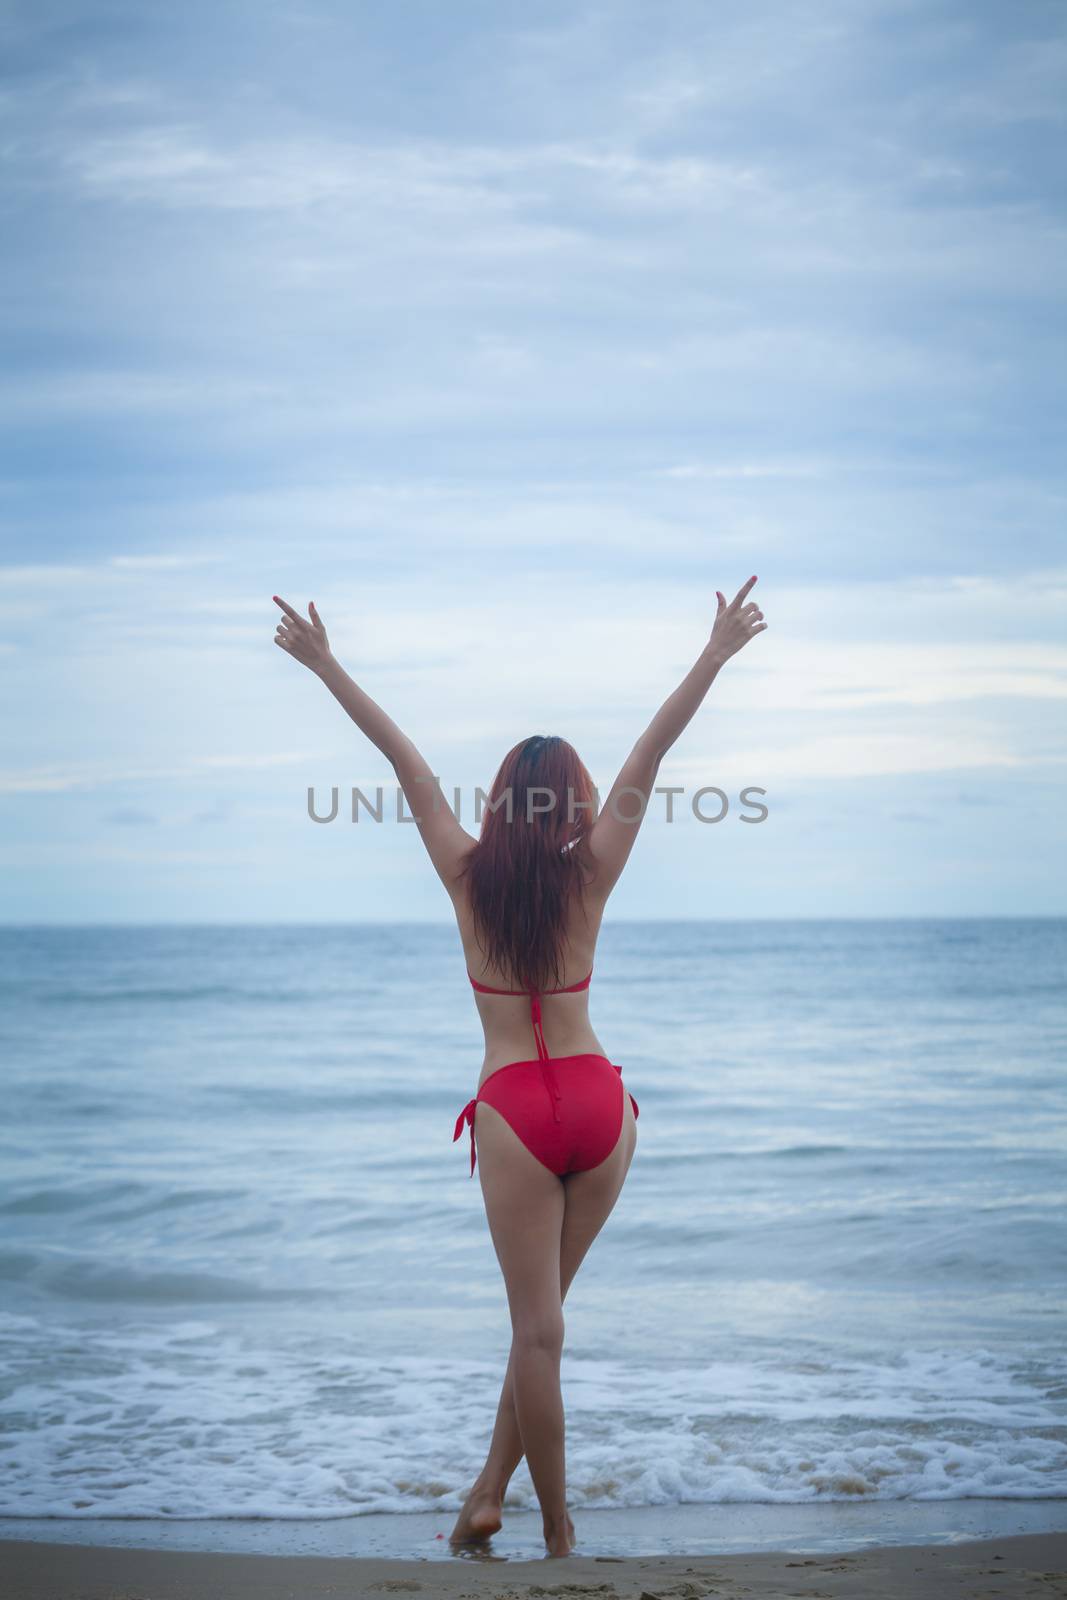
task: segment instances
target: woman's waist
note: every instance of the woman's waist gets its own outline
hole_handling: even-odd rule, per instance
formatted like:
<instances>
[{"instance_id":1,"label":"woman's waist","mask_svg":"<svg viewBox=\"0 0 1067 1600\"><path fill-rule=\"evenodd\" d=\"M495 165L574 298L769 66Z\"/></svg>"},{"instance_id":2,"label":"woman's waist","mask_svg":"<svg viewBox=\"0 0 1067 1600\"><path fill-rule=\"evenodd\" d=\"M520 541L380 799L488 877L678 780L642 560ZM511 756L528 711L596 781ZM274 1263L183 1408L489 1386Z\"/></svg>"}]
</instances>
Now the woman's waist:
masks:
<instances>
[{"instance_id":1,"label":"woman's waist","mask_svg":"<svg viewBox=\"0 0 1067 1600\"><path fill-rule=\"evenodd\" d=\"M539 1074L551 1084L561 1082L568 1073L607 1069L621 1076L621 1067L611 1062L607 1056L600 1052L583 1052L574 1054L551 1056L543 1059L536 1057L513 1060L481 1073L476 1091L476 1098L481 1097L490 1081L513 1070L524 1070L530 1074Z\"/></svg>"},{"instance_id":2,"label":"woman's waist","mask_svg":"<svg viewBox=\"0 0 1067 1600\"><path fill-rule=\"evenodd\" d=\"M536 1043L528 1029L496 1033L487 1039L478 1085L492 1072L514 1062L537 1059L539 1054ZM545 1034L545 1044L550 1059L588 1055L608 1056L592 1027L587 1025L564 1029L557 1028Z\"/></svg>"}]
</instances>

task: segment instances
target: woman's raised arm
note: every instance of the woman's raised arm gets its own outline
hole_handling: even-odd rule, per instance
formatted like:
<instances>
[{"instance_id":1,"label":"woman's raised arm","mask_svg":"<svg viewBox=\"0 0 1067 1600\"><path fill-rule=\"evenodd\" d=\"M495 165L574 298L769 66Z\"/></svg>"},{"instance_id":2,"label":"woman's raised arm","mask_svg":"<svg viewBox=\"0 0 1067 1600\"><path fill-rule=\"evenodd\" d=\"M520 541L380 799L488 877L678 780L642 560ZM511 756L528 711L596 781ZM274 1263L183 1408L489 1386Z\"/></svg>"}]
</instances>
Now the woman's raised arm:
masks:
<instances>
[{"instance_id":1,"label":"woman's raised arm","mask_svg":"<svg viewBox=\"0 0 1067 1600\"><path fill-rule=\"evenodd\" d=\"M451 895L457 882L464 853L477 841L461 826L429 766L412 741L374 700L362 690L342 667L330 650L327 633L313 602L309 602L309 621L278 596L272 597L284 614L277 624L275 644L317 675L360 729L391 763L433 865Z\"/></svg>"},{"instance_id":2,"label":"woman's raised arm","mask_svg":"<svg viewBox=\"0 0 1067 1600\"><path fill-rule=\"evenodd\" d=\"M664 702L629 754L589 834L589 846L598 868L597 885L605 898L617 882L631 851L646 810L662 759L697 712L722 665L767 625L756 603L742 603L758 578L752 576L728 605L722 593L717 591L717 612L711 635L699 657L676 690Z\"/></svg>"}]
</instances>

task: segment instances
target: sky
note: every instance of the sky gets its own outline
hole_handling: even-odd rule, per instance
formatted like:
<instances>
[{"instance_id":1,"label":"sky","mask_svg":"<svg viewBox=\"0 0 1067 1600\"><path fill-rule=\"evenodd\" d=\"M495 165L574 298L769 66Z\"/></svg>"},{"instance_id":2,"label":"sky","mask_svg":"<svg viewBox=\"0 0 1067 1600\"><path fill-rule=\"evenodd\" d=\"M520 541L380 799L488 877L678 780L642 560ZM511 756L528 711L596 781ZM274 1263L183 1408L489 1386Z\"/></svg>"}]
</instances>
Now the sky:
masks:
<instances>
[{"instance_id":1,"label":"sky","mask_svg":"<svg viewBox=\"0 0 1067 1600\"><path fill-rule=\"evenodd\" d=\"M575 744L605 796L631 745L704 648L716 605L754 573L768 628L727 665L661 768L660 784L722 788L730 807L718 824L652 807L609 912L620 919L1063 914L1067 759L1067 566L1064 465L1067 15L1059 1L691 0L609 4L194 0L180 6L52 1L0 5L3 266L0 488L0 920L9 923L449 920L452 908L412 825L346 820L351 786L395 788L392 770L316 679L274 646L275 594L319 608L339 660L461 794L465 825L505 752L529 733L558 733ZM336 823L309 820L308 787L326 811L334 784L343 798ZM744 787L764 789L765 822L744 823Z\"/></svg>"}]
</instances>

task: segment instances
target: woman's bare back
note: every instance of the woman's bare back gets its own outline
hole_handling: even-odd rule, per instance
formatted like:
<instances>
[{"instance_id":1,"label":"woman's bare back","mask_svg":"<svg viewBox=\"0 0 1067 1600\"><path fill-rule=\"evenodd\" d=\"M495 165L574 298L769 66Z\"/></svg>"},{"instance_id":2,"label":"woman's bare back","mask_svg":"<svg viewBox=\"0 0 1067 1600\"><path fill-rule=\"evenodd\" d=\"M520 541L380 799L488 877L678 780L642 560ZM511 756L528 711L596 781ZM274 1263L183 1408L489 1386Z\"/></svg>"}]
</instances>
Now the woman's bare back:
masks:
<instances>
[{"instance_id":1,"label":"woman's bare back","mask_svg":"<svg viewBox=\"0 0 1067 1600\"><path fill-rule=\"evenodd\" d=\"M521 993L512 995L486 994L473 990L485 1037L485 1052L478 1082L479 1090L490 1073L513 1061L534 1059L537 1054L528 995ZM542 1026L550 1057L584 1054L607 1054L589 1021L589 989L567 994L541 993ZM583 981L592 970L605 902L592 888L587 887L580 903L576 902L568 920L560 948L561 989ZM513 976L487 963L476 936L469 902L462 885L452 897L468 974L490 988L510 989L519 987Z\"/></svg>"}]
</instances>

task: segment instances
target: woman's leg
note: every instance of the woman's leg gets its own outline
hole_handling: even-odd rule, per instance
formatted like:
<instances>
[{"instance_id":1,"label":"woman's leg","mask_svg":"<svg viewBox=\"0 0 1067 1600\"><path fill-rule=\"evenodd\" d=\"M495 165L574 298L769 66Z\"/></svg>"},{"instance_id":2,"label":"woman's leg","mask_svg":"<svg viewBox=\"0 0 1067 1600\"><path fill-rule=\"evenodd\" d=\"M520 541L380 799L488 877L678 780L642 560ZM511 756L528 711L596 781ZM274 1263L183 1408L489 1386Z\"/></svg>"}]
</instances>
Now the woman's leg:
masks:
<instances>
[{"instance_id":1,"label":"woman's leg","mask_svg":"<svg viewBox=\"0 0 1067 1600\"><path fill-rule=\"evenodd\" d=\"M623 1123L618 1142L610 1156L596 1167L583 1172L567 1174L562 1181L564 1188L564 1211L560 1240L560 1306L587 1252L613 1209L632 1161L636 1143L636 1125L629 1099L625 1094ZM491 1443L485 1464L471 1490L451 1536L453 1540L485 1539L501 1527L501 1508L508 1483L524 1454L514 1395L514 1342L501 1391Z\"/></svg>"},{"instance_id":2,"label":"woman's leg","mask_svg":"<svg viewBox=\"0 0 1067 1600\"><path fill-rule=\"evenodd\" d=\"M480 1101L475 1114L482 1190L491 1235L505 1283L512 1326L511 1387L518 1428L550 1544L566 1518L564 1415L559 1376L564 1330L559 1285L559 1251L564 1208L564 1187L561 1179L533 1155L495 1107Z\"/></svg>"},{"instance_id":3,"label":"woman's leg","mask_svg":"<svg viewBox=\"0 0 1067 1600\"><path fill-rule=\"evenodd\" d=\"M509 1356L496 1416L492 1438L485 1464L472 1490L479 1498L502 1506L507 1486L523 1455L522 1443L515 1408L512 1382L514 1345Z\"/></svg>"}]
</instances>

